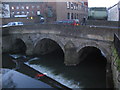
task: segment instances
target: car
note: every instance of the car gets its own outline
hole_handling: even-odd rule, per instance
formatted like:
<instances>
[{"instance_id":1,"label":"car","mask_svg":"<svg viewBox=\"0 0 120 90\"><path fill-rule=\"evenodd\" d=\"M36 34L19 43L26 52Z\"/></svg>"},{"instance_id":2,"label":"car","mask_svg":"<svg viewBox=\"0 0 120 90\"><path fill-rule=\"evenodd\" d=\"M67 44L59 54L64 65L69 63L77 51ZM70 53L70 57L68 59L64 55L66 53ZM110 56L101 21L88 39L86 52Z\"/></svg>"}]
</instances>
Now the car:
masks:
<instances>
[{"instance_id":1,"label":"car","mask_svg":"<svg viewBox=\"0 0 120 90\"><path fill-rule=\"evenodd\" d=\"M72 19L70 20L64 20L56 21L55 24L60 24L67 25L71 25L76 26L80 25L79 20L77 19Z\"/></svg>"},{"instance_id":2,"label":"car","mask_svg":"<svg viewBox=\"0 0 120 90\"><path fill-rule=\"evenodd\" d=\"M1 26L3 27L7 27L12 26L24 25L23 22L11 22L6 25Z\"/></svg>"}]
</instances>

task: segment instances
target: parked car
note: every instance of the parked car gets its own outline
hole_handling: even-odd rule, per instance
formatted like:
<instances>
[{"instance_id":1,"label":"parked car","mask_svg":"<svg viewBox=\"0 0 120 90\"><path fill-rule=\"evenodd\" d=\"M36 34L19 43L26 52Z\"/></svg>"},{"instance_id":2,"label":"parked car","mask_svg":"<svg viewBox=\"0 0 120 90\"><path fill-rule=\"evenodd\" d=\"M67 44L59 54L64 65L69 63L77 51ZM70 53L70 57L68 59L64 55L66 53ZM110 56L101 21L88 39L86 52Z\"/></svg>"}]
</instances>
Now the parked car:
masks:
<instances>
[{"instance_id":1,"label":"parked car","mask_svg":"<svg viewBox=\"0 0 120 90\"><path fill-rule=\"evenodd\" d=\"M69 25L77 26L80 25L79 20L77 19L74 19L70 20L64 20L56 21L55 24L58 24Z\"/></svg>"},{"instance_id":2,"label":"parked car","mask_svg":"<svg viewBox=\"0 0 120 90\"><path fill-rule=\"evenodd\" d=\"M23 22L11 22L6 25L1 26L3 27L5 27L14 26L23 25Z\"/></svg>"}]
</instances>

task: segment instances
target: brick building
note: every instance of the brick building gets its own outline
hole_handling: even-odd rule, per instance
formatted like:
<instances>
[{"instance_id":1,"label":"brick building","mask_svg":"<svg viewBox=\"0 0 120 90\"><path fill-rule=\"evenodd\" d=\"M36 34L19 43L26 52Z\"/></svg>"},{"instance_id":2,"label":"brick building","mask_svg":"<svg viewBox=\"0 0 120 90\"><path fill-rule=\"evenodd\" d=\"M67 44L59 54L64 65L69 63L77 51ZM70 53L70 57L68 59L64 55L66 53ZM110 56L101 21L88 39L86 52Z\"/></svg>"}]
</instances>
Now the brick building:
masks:
<instances>
[{"instance_id":1,"label":"brick building","mask_svg":"<svg viewBox=\"0 0 120 90\"><path fill-rule=\"evenodd\" d=\"M40 2L3 2L3 6L9 5L9 8L8 12L10 9L10 15L11 19L13 17L18 17L16 16L20 17L17 15L25 15L29 17L30 16L36 16L42 14L43 14L45 4L44 6L44 3Z\"/></svg>"},{"instance_id":2,"label":"brick building","mask_svg":"<svg viewBox=\"0 0 120 90\"><path fill-rule=\"evenodd\" d=\"M88 2L86 2L88 1L84 2L81 0L78 2L60 2L62 3L57 2L56 5L56 10L57 20L66 19L77 19L82 20L83 17L87 17L88 13Z\"/></svg>"},{"instance_id":3,"label":"brick building","mask_svg":"<svg viewBox=\"0 0 120 90\"><path fill-rule=\"evenodd\" d=\"M69 19L76 19L83 20L81 19L85 16L86 18L88 14L88 1L86 0L71 0L68 2L2 2L3 7L4 5L3 14L3 18L16 18L21 17L21 18L23 17L29 19L31 17L38 17L42 16L44 17L46 22L53 22L58 20Z\"/></svg>"}]
</instances>

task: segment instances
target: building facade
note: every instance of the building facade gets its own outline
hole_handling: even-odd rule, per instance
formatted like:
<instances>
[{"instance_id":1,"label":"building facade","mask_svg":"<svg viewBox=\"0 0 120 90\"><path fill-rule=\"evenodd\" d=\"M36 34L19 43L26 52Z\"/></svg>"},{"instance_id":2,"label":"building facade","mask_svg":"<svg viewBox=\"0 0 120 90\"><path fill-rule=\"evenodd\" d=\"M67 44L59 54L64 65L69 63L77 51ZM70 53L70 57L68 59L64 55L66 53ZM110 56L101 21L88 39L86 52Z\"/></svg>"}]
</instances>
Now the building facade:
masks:
<instances>
[{"instance_id":1,"label":"building facade","mask_svg":"<svg viewBox=\"0 0 120 90\"><path fill-rule=\"evenodd\" d=\"M14 17L20 17L21 14L21 18L23 15L30 17L31 16L36 16L42 14L43 14L44 8L43 6L46 6L42 4L45 4L41 2L36 2L38 3L34 2L36 3L32 2L6 2L2 4L3 6L7 5L9 8L10 12L10 16L11 18ZM4 18L4 15L3 16Z\"/></svg>"},{"instance_id":2,"label":"building facade","mask_svg":"<svg viewBox=\"0 0 120 90\"><path fill-rule=\"evenodd\" d=\"M71 19L77 19L82 20L83 17L87 17L88 13L88 1L86 0L71 0L68 2L2 2L2 7L4 6L4 8L2 8L2 14L2 18L17 18L24 17L28 18L33 17L38 17L42 16L44 17L46 22L50 22L51 23L58 20Z\"/></svg>"},{"instance_id":3,"label":"building facade","mask_svg":"<svg viewBox=\"0 0 120 90\"><path fill-rule=\"evenodd\" d=\"M113 6L109 8L108 9L108 21L120 21L120 2L119 2Z\"/></svg>"},{"instance_id":4,"label":"building facade","mask_svg":"<svg viewBox=\"0 0 120 90\"><path fill-rule=\"evenodd\" d=\"M88 11L88 2L79 1L77 2L63 2L59 3L59 1L56 6L57 8L56 7L57 13L56 11L57 15L57 20L70 19L79 19L81 22L82 18L86 17L87 19Z\"/></svg>"}]
</instances>

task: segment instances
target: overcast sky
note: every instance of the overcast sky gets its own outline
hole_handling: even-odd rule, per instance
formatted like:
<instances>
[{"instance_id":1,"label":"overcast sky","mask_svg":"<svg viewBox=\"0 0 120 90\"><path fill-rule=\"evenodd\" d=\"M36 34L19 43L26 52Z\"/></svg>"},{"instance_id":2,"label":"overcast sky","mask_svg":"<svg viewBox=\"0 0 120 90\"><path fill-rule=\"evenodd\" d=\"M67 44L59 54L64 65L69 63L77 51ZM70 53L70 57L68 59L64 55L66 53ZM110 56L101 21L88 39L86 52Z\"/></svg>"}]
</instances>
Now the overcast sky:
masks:
<instances>
[{"instance_id":1,"label":"overcast sky","mask_svg":"<svg viewBox=\"0 0 120 90\"><path fill-rule=\"evenodd\" d=\"M114 5L119 2L117 1L120 1L120 0L88 0L88 7L109 7Z\"/></svg>"}]
</instances>

